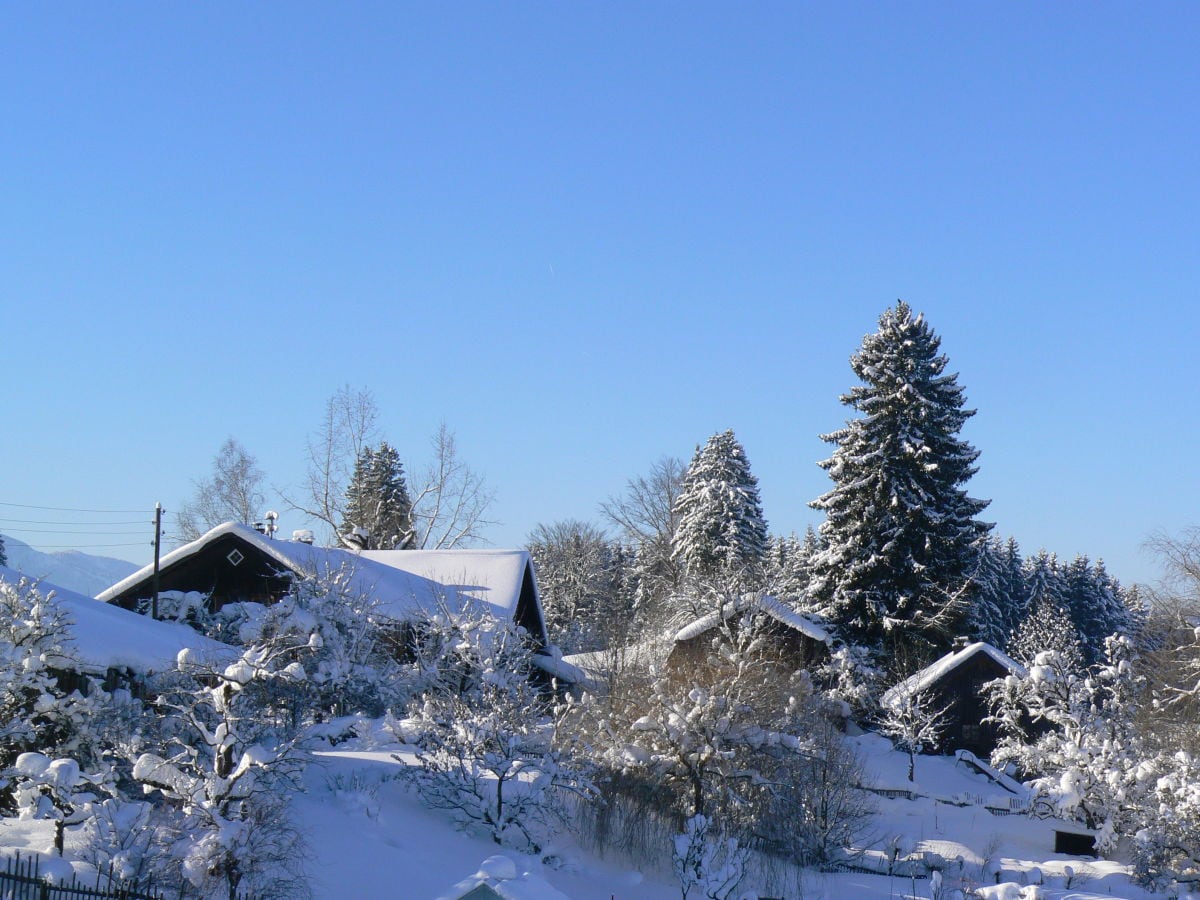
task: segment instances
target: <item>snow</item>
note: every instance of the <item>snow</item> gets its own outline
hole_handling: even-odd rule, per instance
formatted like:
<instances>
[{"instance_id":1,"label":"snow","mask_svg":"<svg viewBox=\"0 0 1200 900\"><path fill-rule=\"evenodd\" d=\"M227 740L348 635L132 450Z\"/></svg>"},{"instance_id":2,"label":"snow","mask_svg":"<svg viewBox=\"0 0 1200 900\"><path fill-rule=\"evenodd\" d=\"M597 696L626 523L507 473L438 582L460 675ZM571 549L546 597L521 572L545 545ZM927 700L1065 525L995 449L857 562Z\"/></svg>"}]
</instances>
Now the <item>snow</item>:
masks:
<instances>
[{"instance_id":1,"label":"snow","mask_svg":"<svg viewBox=\"0 0 1200 900\"><path fill-rule=\"evenodd\" d=\"M425 808L394 776L412 758L398 744L386 748L326 751L315 754L305 777L306 792L295 796L293 811L306 837L307 871L317 900L362 897L456 898L482 882L509 900L676 900L681 894L666 859L663 871L641 871L583 850L563 828L536 858L496 846L490 839L458 831L443 814ZM931 796L912 801L879 799L874 836L861 863L886 868L886 845L894 839L915 857L934 852L944 860L943 897L949 897L960 870L984 897L1061 900L1148 900L1153 896L1130 884L1127 867L1115 862L1053 854L1053 830L1063 823L1020 816L994 816L978 805L962 807L939 803ZM930 898L930 880L849 871L805 874L801 891L787 894L813 900ZM921 757L917 765L921 783L937 787L938 796L986 790L989 780L947 757ZM0 857L14 851L46 853L53 842L53 822L0 818ZM876 736L866 735L854 740L877 784L903 780L908 758ZM79 853L80 828L67 828L67 857ZM45 855L42 869L62 863ZM163 761L149 758L139 765L159 767Z\"/></svg>"},{"instance_id":2,"label":"snow","mask_svg":"<svg viewBox=\"0 0 1200 900\"><path fill-rule=\"evenodd\" d=\"M144 674L175 669L178 655L185 650L194 658L217 660L236 657L237 651L227 645L208 639L185 625L154 620L96 600L46 582L39 582L36 587L40 594L51 595L51 602L69 616L72 644L68 651L79 669L90 674L103 675L109 668L125 668ZM26 576L12 569L0 566L0 581L18 585Z\"/></svg>"},{"instance_id":3,"label":"snow","mask_svg":"<svg viewBox=\"0 0 1200 900\"><path fill-rule=\"evenodd\" d=\"M531 565L530 555L524 550L415 550L365 551L319 547L305 542L272 539L245 525L227 522L162 557L159 568L165 569L194 555L212 542L232 534L254 546L279 564L282 569L308 577L336 580L345 590L363 596L371 596L382 602L379 612L401 622L448 605L452 608L481 605L498 618L511 620L515 616L527 566ZM100 600L107 602L151 577L154 568L149 565L97 595Z\"/></svg>"},{"instance_id":4,"label":"snow","mask_svg":"<svg viewBox=\"0 0 1200 900\"><path fill-rule=\"evenodd\" d=\"M90 596L134 571L138 567L129 561L70 550L47 553L39 551L10 535L3 535L8 563L11 568L21 572L35 580L46 580L73 591Z\"/></svg>"},{"instance_id":5,"label":"snow","mask_svg":"<svg viewBox=\"0 0 1200 900\"><path fill-rule=\"evenodd\" d=\"M891 688L884 694L881 702L885 706L893 706L906 696L912 696L927 689L956 668L979 653L985 653L1011 673L1023 678L1027 674L1024 667L1001 651L987 643L976 642L962 649L948 654Z\"/></svg>"},{"instance_id":6,"label":"snow","mask_svg":"<svg viewBox=\"0 0 1200 900\"><path fill-rule=\"evenodd\" d=\"M578 667L560 657L542 654L534 654L531 659L534 665L552 677L561 682L574 685L584 683L586 678L585 673Z\"/></svg>"},{"instance_id":7,"label":"snow","mask_svg":"<svg viewBox=\"0 0 1200 900\"><path fill-rule=\"evenodd\" d=\"M762 611L783 624L821 643L831 644L832 640L828 632L818 624L794 611L786 604L771 595L756 595L746 594L738 602L725 604L721 610L709 614L686 626L673 636L676 643L690 640L713 628L736 613L753 607Z\"/></svg>"}]
</instances>

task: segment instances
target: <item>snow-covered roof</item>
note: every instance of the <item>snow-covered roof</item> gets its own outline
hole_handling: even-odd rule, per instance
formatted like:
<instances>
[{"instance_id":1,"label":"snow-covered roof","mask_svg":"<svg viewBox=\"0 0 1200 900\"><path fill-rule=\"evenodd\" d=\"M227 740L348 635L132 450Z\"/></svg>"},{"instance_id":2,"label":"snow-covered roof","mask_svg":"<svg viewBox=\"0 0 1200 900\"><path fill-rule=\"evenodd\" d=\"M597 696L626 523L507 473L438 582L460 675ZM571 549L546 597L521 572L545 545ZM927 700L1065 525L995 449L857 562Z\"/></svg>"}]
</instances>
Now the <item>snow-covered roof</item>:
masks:
<instances>
[{"instance_id":1,"label":"snow-covered roof","mask_svg":"<svg viewBox=\"0 0 1200 900\"><path fill-rule=\"evenodd\" d=\"M42 581L36 581L15 570L0 566L0 581L18 586L22 581L33 583L40 594L51 597L51 601L68 616L71 645L66 649L81 671L101 675L111 668L127 668L139 673L161 672L175 668L178 655L183 648L215 661L236 657L237 651L229 646L205 637L186 625L155 620Z\"/></svg>"},{"instance_id":2,"label":"snow-covered roof","mask_svg":"<svg viewBox=\"0 0 1200 900\"><path fill-rule=\"evenodd\" d=\"M976 642L962 649L948 654L889 689L882 697L882 705L891 706L905 696L912 696L926 690L949 673L979 653L984 653L1009 672L1024 678L1027 673L1025 668L1002 651L985 642Z\"/></svg>"},{"instance_id":3,"label":"snow-covered roof","mask_svg":"<svg viewBox=\"0 0 1200 900\"><path fill-rule=\"evenodd\" d=\"M399 620L411 619L417 612L434 610L446 604L457 609L469 604L481 604L499 618L513 619L521 596L524 576L531 559L526 550L359 551L321 547L303 542L273 539L244 524L225 523L160 558L160 570L193 556L222 537L233 535L254 546L284 569L302 577L337 578L344 589L375 598L381 603L380 613ZM109 601L152 577L153 567L149 565L97 595L100 600Z\"/></svg>"},{"instance_id":4,"label":"snow-covered roof","mask_svg":"<svg viewBox=\"0 0 1200 900\"><path fill-rule=\"evenodd\" d=\"M790 628L803 634L818 642L830 644L832 639L826 630L810 619L800 614L774 596L763 594L748 594L736 601L727 603L718 611L713 612L688 625L676 633L673 639L675 643L690 640L710 630L737 613L752 608L758 609Z\"/></svg>"}]
</instances>

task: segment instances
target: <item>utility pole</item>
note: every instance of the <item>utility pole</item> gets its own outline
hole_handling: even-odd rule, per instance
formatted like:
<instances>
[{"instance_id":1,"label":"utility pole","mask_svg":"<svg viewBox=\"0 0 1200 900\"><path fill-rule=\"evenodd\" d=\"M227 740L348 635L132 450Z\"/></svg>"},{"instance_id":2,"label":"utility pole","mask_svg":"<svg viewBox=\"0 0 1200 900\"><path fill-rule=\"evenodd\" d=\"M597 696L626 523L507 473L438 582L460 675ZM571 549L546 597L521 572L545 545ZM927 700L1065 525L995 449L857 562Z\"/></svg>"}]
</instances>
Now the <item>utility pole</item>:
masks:
<instances>
[{"instance_id":1,"label":"utility pole","mask_svg":"<svg viewBox=\"0 0 1200 900\"><path fill-rule=\"evenodd\" d=\"M159 594L160 554L162 514L163 510L160 502L156 502L155 513L154 563L152 587L153 591L151 614L153 619L157 620L159 616L158 606Z\"/></svg>"}]
</instances>

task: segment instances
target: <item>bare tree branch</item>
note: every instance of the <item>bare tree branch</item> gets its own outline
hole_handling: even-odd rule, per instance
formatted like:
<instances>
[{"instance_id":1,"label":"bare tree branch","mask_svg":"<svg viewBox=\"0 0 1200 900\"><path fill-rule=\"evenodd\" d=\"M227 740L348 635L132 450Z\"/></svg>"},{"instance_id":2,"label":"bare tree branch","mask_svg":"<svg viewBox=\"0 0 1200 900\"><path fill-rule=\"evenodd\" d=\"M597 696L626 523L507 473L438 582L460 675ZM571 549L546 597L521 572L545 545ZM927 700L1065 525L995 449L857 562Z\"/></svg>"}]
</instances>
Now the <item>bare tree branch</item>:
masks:
<instances>
[{"instance_id":1,"label":"bare tree branch","mask_svg":"<svg viewBox=\"0 0 1200 900\"><path fill-rule=\"evenodd\" d=\"M494 492L488 487L484 478L458 457L455 434L442 422L432 440L433 459L425 472L423 483L413 494L412 513L416 549L450 549L467 546L482 541L482 529L495 523L485 517L494 499Z\"/></svg>"}]
</instances>

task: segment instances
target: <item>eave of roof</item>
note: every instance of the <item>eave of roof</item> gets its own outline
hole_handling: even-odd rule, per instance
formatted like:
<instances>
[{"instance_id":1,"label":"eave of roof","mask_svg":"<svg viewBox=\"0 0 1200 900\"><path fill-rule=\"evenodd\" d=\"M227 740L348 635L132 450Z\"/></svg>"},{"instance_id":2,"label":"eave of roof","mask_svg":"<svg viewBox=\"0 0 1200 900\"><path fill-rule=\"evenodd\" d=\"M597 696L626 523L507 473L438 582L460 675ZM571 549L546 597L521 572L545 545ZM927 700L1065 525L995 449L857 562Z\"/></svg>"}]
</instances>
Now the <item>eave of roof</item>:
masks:
<instances>
[{"instance_id":1,"label":"eave of roof","mask_svg":"<svg viewBox=\"0 0 1200 900\"><path fill-rule=\"evenodd\" d=\"M706 615L677 632L673 639L676 643L692 639L710 630L739 612L752 608L758 609L790 628L816 641L828 645L832 644L832 638L824 628L806 617L798 613L774 596L765 594L755 595L747 594L737 600L727 603L719 610Z\"/></svg>"},{"instance_id":2,"label":"eave of roof","mask_svg":"<svg viewBox=\"0 0 1200 900\"><path fill-rule=\"evenodd\" d=\"M985 642L976 642L960 650L948 654L894 686L884 693L881 702L886 706L893 705L905 696L910 696L923 692L979 653L984 653L1009 672L1020 677L1025 677L1027 673L1026 668L995 647Z\"/></svg>"}]
</instances>

